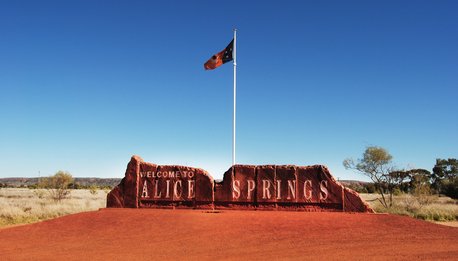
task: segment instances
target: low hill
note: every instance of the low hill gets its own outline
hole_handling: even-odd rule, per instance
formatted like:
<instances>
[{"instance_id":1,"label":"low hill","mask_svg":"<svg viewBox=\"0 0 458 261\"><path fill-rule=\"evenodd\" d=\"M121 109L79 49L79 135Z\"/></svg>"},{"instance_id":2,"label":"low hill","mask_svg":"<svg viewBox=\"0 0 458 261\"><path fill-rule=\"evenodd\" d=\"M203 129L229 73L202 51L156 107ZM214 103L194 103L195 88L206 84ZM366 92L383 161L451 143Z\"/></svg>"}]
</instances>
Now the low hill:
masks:
<instances>
[{"instance_id":1,"label":"low hill","mask_svg":"<svg viewBox=\"0 0 458 261\"><path fill-rule=\"evenodd\" d=\"M361 181L355 180L339 180L339 181L342 185L347 186L357 185L362 186L372 183L372 182Z\"/></svg>"},{"instance_id":2,"label":"low hill","mask_svg":"<svg viewBox=\"0 0 458 261\"><path fill-rule=\"evenodd\" d=\"M120 183L121 179L119 178L75 178L74 186L75 188L82 187L87 187L92 186L112 188ZM25 187L34 186L38 184L40 178L24 178L15 177L11 178L0 178L0 182L1 186L6 187Z\"/></svg>"}]
</instances>

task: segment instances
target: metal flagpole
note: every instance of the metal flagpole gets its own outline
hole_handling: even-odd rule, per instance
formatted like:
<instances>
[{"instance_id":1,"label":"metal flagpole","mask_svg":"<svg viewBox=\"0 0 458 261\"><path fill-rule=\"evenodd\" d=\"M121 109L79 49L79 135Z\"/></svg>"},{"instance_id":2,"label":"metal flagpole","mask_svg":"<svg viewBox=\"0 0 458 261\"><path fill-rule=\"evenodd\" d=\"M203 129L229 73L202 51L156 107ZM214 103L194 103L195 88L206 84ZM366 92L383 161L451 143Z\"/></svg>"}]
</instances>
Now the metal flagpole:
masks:
<instances>
[{"instance_id":1,"label":"metal flagpole","mask_svg":"<svg viewBox=\"0 0 458 261\"><path fill-rule=\"evenodd\" d=\"M233 48L233 64L234 68L233 87L233 128L232 147L232 165L236 165L236 64L236 35L237 29L234 29Z\"/></svg>"}]
</instances>

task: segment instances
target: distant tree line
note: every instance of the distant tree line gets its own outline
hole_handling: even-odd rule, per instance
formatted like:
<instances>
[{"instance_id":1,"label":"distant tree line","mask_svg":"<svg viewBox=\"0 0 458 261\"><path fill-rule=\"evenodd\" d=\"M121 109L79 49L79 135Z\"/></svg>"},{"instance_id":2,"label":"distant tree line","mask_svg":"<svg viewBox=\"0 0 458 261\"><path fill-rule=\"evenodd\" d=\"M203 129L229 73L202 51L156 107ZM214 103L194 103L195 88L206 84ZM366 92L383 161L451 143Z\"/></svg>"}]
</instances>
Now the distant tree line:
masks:
<instances>
[{"instance_id":1,"label":"distant tree line","mask_svg":"<svg viewBox=\"0 0 458 261\"><path fill-rule=\"evenodd\" d=\"M88 180L97 181L101 180L97 178L78 178L86 183L84 185L77 183L73 177L69 172L63 171L57 171L54 175L47 177L40 178L36 179L36 183L32 184L23 184L29 182L30 180L26 178L21 182L19 186L9 184L4 182L0 183L0 188L5 188L9 187L16 188L43 189L35 192L41 192L37 194L39 198L43 198L43 190L47 191L50 198L56 201L60 201L70 196L70 189L87 189L92 195L96 195L99 190L105 190L107 191L112 189L112 186L106 185L91 184ZM17 180L17 178L13 178L13 180Z\"/></svg>"},{"instance_id":2,"label":"distant tree line","mask_svg":"<svg viewBox=\"0 0 458 261\"><path fill-rule=\"evenodd\" d=\"M375 186L373 182L362 183L358 182L341 182L344 186L353 190L359 193L375 193L377 192Z\"/></svg>"},{"instance_id":3,"label":"distant tree line","mask_svg":"<svg viewBox=\"0 0 458 261\"><path fill-rule=\"evenodd\" d=\"M454 158L444 159L437 159L435 164L431 172L424 169L398 170L392 164L392 156L384 148L372 146L367 148L363 154L363 157L355 162L352 158L344 160L343 165L348 169L353 169L370 178L373 183L359 184L352 184L348 187L354 189L358 192L369 193L377 192L381 195L380 201L382 205L388 208L392 206L393 202L393 195L400 193L410 193L416 195L441 194L457 199L458 197L458 160Z\"/></svg>"},{"instance_id":4,"label":"distant tree line","mask_svg":"<svg viewBox=\"0 0 458 261\"><path fill-rule=\"evenodd\" d=\"M110 190L114 187L119 183L121 179L117 178L74 178L72 182L68 185L70 189L88 189L95 188L104 190L108 189ZM4 178L0 179L0 188L23 188L36 189L40 188L40 183L49 177L42 177L40 178Z\"/></svg>"},{"instance_id":5,"label":"distant tree line","mask_svg":"<svg viewBox=\"0 0 458 261\"><path fill-rule=\"evenodd\" d=\"M37 188L43 189L47 190L51 198L56 201L60 201L66 198L70 195L70 189L82 189L83 186L78 185L73 177L69 172L63 171L58 171L55 175L48 177L40 179L37 185ZM100 188L93 184L92 185L84 186L84 188L89 190L91 194L95 195Z\"/></svg>"}]
</instances>

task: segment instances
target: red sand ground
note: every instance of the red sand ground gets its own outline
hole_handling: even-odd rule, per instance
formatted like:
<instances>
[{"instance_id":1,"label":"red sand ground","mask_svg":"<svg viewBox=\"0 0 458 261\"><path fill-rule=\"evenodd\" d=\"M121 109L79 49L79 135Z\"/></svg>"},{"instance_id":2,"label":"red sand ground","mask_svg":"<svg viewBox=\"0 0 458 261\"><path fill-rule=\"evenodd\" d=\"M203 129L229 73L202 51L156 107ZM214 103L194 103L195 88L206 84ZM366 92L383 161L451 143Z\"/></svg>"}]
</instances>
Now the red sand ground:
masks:
<instances>
[{"instance_id":1,"label":"red sand ground","mask_svg":"<svg viewBox=\"0 0 458 261\"><path fill-rule=\"evenodd\" d=\"M447 227L405 217L390 215L335 213L316 213L273 211L225 211L218 213L208 213L198 210L122 209L104 209L99 211L76 214L34 224L2 229L0 231L0 260L183 260L219 260L223 259L240 260L270 260L275 259L314 260L374 260L398 260L458 260L458 228Z\"/></svg>"}]
</instances>

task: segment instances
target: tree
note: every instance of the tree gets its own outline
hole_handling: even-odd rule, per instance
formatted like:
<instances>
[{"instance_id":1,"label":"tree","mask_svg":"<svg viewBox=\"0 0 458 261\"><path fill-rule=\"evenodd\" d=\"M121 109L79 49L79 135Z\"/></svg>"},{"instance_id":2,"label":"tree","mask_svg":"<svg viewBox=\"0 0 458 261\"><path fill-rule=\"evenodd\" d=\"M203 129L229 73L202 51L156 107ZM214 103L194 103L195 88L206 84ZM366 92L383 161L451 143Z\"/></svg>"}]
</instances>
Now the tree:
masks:
<instances>
[{"instance_id":1,"label":"tree","mask_svg":"<svg viewBox=\"0 0 458 261\"><path fill-rule=\"evenodd\" d=\"M56 201L60 201L68 196L70 193L69 185L73 182L73 178L71 174L68 172L62 171L58 171L55 175L45 178L41 179L39 185L39 187L47 189L52 199Z\"/></svg>"},{"instance_id":2,"label":"tree","mask_svg":"<svg viewBox=\"0 0 458 261\"><path fill-rule=\"evenodd\" d=\"M392 165L392 156L383 147L371 146L366 148L364 153L362 159L358 159L356 163L352 158L344 159L343 164L346 169L353 169L368 177L373 181L377 191L382 196L379 200L384 207L387 208L391 207L393 203L393 194L396 180L390 173L394 171L394 167Z\"/></svg>"},{"instance_id":3,"label":"tree","mask_svg":"<svg viewBox=\"0 0 458 261\"><path fill-rule=\"evenodd\" d=\"M431 178L431 174L428 170L422 169L413 169L406 172L409 174L410 182L409 181L410 191L414 194L418 193L420 191L427 192L428 195L430 190L431 185L430 182Z\"/></svg>"},{"instance_id":4,"label":"tree","mask_svg":"<svg viewBox=\"0 0 458 261\"><path fill-rule=\"evenodd\" d=\"M429 171L422 169L413 169L406 172L409 173L410 179L409 186L410 184L410 193L415 196L416 201L418 202L420 208L431 203L433 200L431 197L431 186L430 182L431 178L431 174Z\"/></svg>"},{"instance_id":5,"label":"tree","mask_svg":"<svg viewBox=\"0 0 458 261\"><path fill-rule=\"evenodd\" d=\"M396 170L389 173L389 174L392 179L393 182L399 190L405 192L409 192L410 188L410 182L409 182L411 177L409 171L400 170Z\"/></svg>"},{"instance_id":6,"label":"tree","mask_svg":"<svg viewBox=\"0 0 458 261\"><path fill-rule=\"evenodd\" d=\"M410 170L398 170L394 171L389 174L393 178L394 182L393 183L402 191L408 193L416 194L416 192L421 191L425 191L430 189L430 183L431 173L424 169L412 169Z\"/></svg>"},{"instance_id":7,"label":"tree","mask_svg":"<svg viewBox=\"0 0 458 261\"><path fill-rule=\"evenodd\" d=\"M458 160L453 158L446 159L436 159L436 163L433 169L433 173L431 177L432 185L435 190L439 193L442 193L453 198L458 198Z\"/></svg>"}]
</instances>

